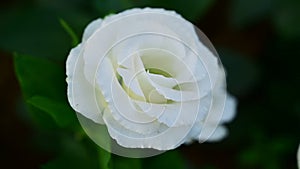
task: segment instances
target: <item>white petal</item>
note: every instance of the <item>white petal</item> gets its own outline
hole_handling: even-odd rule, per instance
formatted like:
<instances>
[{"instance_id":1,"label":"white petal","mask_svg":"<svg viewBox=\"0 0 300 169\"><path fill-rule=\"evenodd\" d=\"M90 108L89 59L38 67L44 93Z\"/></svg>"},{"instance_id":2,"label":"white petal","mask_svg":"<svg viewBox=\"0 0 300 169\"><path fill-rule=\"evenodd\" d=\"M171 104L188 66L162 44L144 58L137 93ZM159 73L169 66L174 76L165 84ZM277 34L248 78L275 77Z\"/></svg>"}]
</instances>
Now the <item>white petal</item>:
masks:
<instances>
[{"instance_id":1,"label":"white petal","mask_svg":"<svg viewBox=\"0 0 300 169\"><path fill-rule=\"evenodd\" d=\"M142 54L145 50L148 53L153 51L154 52L149 54L155 57L156 53L162 56L171 52L172 54L173 55L182 59L185 55L186 51L184 46L180 41L176 40L175 41L172 37L168 37L171 35L175 35L175 33L159 23L155 22L152 22L151 27L154 29L150 32L148 31L143 32L133 33L128 36L121 41L112 49L113 55L117 57L118 62L122 62L130 55L132 55L132 53L139 52ZM168 31L166 35L158 33L159 32L151 32L159 29L164 29L169 30ZM138 24L142 24L140 23L135 23ZM143 25L139 26L142 27Z\"/></svg>"},{"instance_id":2,"label":"white petal","mask_svg":"<svg viewBox=\"0 0 300 169\"><path fill-rule=\"evenodd\" d=\"M177 55L174 54L169 51L168 51L161 49L148 49L146 50L140 51L141 58L145 68L152 69L156 69L161 70L170 74L172 78L174 78L177 82L178 83L195 81L195 77L194 79L193 74L189 69L189 65L185 64L184 60Z\"/></svg>"},{"instance_id":3,"label":"white petal","mask_svg":"<svg viewBox=\"0 0 300 169\"><path fill-rule=\"evenodd\" d=\"M95 31L101 27L102 23L102 19L99 19L95 20L88 24L88 25L85 29L83 35L82 40L85 41L90 37L92 36Z\"/></svg>"},{"instance_id":4,"label":"white petal","mask_svg":"<svg viewBox=\"0 0 300 169\"><path fill-rule=\"evenodd\" d=\"M195 82L190 82L178 83L177 80L173 79L172 80L174 81L172 85L172 81L162 76L158 76L158 75L154 76L150 73L148 73L150 80L151 85L155 88L157 92L166 98L166 99L171 100L178 102L184 102L188 101L199 100L204 97L210 94L212 89L211 88L210 80L207 77L196 82L198 80L194 79ZM178 90L174 88L176 86L180 89ZM175 86L174 83L175 82L177 83ZM169 86L174 85L173 87Z\"/></svg>"},{"instance_id":5,"label":"white petal","mask_svg":"<svg viewBox=\"0 0 300 169\"><path fill-rule=\"evenodd\" d=\"M173 81L178 84L185 83L198 83L196 88L192 91L187 91L181 90L179 91L169 87L171 85L166 83L167 78L165 78L162 76L154 76L149 73L148 72L148 76L151 75L150 78L152 81L151 85L155 87L157 91L167 99L175 101L179 101L196 100L208 94L209 91L211 91L212 85L204 67L199 60L198 62L196 56L189 55L188 58L192 57L196 58L196 66L192 66L192 70L190 67L191 65L186 64L184 60L187 58L183 59L173 55L172 53L162 50L152 49L148 50L145 50L139 53L142 57L143 62L146 68L154 68L166 72L172 76ZM192 71L193 68L199 71Z\"/></svg>"},{"instance_id":6,"label":"white petal","mask_svg":"<svg viewBox=\"0 0 300 169\"><path fill-rule=\"evenodd\" d=\"M178 81L177 83L176 79L172 78L169 78L162 75L156 74L148 73L148 75L152 82L154 82L154 83L164 87L171 88L172 88L177 85L178 85Z\"/></svg>"},{"instance_id":7,"label":"white petal","mask_svg":"<svg viewBox=\"0 0 300 169\"><path fill-rule=\"evenodd\" d=\"M145 74L145 69L143 64L140 59L139 52L134 52L132 53L128 53L128 56L124 57L125 58L119 57L117 57L118 61L119 68L117 68L117 73L121 76L123 81L124 81L126 88L128 88L132 91L134 96L136 96L132 98L144 101L148 100L149 102L149 95L151 91L152 97L152 98L157 97L157 101L164 102L167 100L157 93L158 92L154 93L154 89L149 82L148 78ZM122 54L117 55L121 57ZM119 60L119 59L123 59L124 60Z\"/></svg>"},{"instance_id":8,"label":"white petal","mask_svg":"<svg viewBox=\"0 0 300 169\"><path fill-rule=\"evenodd\" d=\"M195 43L192 37L192 32L194 32L193 26L188 22L178 15L172 12L167 12L160 10L144 9L146 10L134 10L138 12L134 13L127 12L107 17L103 22L100 28L96 30L90 38L88 38L86 47L84 53L85 68L84 72L86 77L90 83L94 83L93 82L97 68L97 65L104 56L108 54L108 51L120 42L138 34L144 35L148 33L158 36L167 36L189 42L186 44L189 45Z\"/></svg>"},{"instance_id":9,"label":"white petal","mask_svg":"<svg viewBox=\"0 0 300 169\"><path fill-rule=\"evenodd\" d=\"M161 70L171 75L173 82L171 83L170 78L167 78L160 75L155 76L148 72L148 76L150 79L151 86L155 88L157 92L164 96L167 99L175 101L179 101L196 100L200 99L201 92L197 91L190 91L176 90L169 86L173 83L175 87L174 83L178 84L182 83L191 82L196 82L201 78L197 78L197 74L195 74L189 71L188 65L185 64L184 61L168 52L166 52L163 50L152 49L150 50L145 50L139 53L142 57L143 63L146 68ZM202 84L201 89L205 89L205 91L209 91L209 88L204 88ZM204 96L205 94L201 95Z\"/></svg>"},{"instance_id":10,"label":"white petal","mask_svg":"<svg viewBox=\"0 0 300 169\"><path fill-rule=\"evenodd\" d=\"M216 69L218 70L218 74L215 84L214 88L213 86L212 96L213 96L212 100L212 104L208 114L203 124L202 125L202 130L206 132L200 132L199 138L201 138L201 140L205 141L204 137L205 138L206 136L208 140L209 138L209 136L213 134L214 131L222 121L222 118L224 111L226 97L225 82L225 75L221 68Z\"/></svg>"},{"instance_id":11,"label":"white petal","mask_svg":"<svg viewBox=\"0 0 300 169\"><path fill-rule=\"evenodd\" d=\"M190 129L192 127L188 126L173 127L171 128L165 129L161 127L160 130L157 131L156 135L146 136L148 135L142 135L134 132L125 128L118 123L115 119L111 117L110 112L106 111L104 113L104 119L107 125L109 134L113 138L122 146L129 148L151 148L159 150L168 150L173 149L180 145L183 142L186 135Z\"/></svg>"},{"instance_id":12,"label":"white petal","mask_svg":"<svg viewBox=\"0 0 300 169\"><path fill-rule=\"evenodd\" d=\"M198 100L200 99L200 95L199 91L187 91L177 90L170 88L165 87L160 85L154 84L156 83L151 83L155 88L159 94L163 95L166 99L172 100L178 102L183 102L187 101Z\"/></svg>"},{"instance_id":13,"label":"white petal","mask_svg":"<svg viewBox=\"0 0 300 169\"><path fill-rule=\"evenodd\" d=\"M213 89L213 99L212 106L210 110L208 115L203 123L199 124L200 126L201 124L201 129L200 134L199 134L197 139L201 142L210 141L217 141L223 138L227 135L227 131L225 127L221 126L220 125L225 122L229 121L233 118L235 113L236 103L235 99L232 97L227 95L225 87L225 75L221 68L217 70L219 70L217 76L216 75L215 85Z\"/></svg>"},{"instance_id":14,"label":"white petal","mask_svg":"<svg viewBox=\"0 0 300 169\"><path fill-rule=\"evenodd\" d=\"M120 75L122 77L123 81L125 84L132 92L143 100L146 100L144 94L136 77L136 73L131 69L128 69L118 68L117 71Z\"/></svg>"},{"instance_id":15,"label":"white petal","mask_svg":"<svg viewBox=\"0 0 300 169\"><path fill-rule=\"evenodd\" d=\"M137 79L147 101L153 103L166 103L167 101L167 99L157 91L148 75L145 70L143 63L139 55L139 53L135 53L132 58L133 64L134 72L136 72L136 79Z\"/></svg>"},{"instance_id":16,"label":"white petal","mask_svg":"<svg viewBox=\"0 0 300 169\"><path fill-rule=\"evenodd\" d=\"M224 138L227 134L228 133L226 128L222 126L219 126L216 128L215 129L213 125L212 128L210 128L207 126L204 128L203 129L202 127L201 134L198 139L200 142L209 141L218 141ZM213 132L210 131L213 130Z\"/></svg>"},{"instance_id":17,"label":"white petal","mask_svg":"<svg viewBox=\"0 0 300 169\"><path fill-rule=\"evenodd\" d=\"M148 133L156 132L160 125L154 118L150 117L145 114L138 111L134 105L131 99L127 94L122 88L118 82L112 66L108 58L104 58L102 62L99 67L97 74L97 83L102 91L106 101L108 104L108 108L111 112L113 118L117 121L124 127L135 132L147 134Z\"/></svg>"},{"instance_id":18,"label":"white petal","mask_svg":"<svg viewBox=\"0 0 300 169\"><path fill-rule=\"evenodd\" d=\"M68 94L68 98L70 103L74 110L80 113L86 117L98 123L103 124L103 121L101 113L105 106L103 102L103 98L101 98L101 92L96 94L100 94L98 99L99 101L98 103L95 96L96 92L94 87L89 83L88 83L83 74L83 59L81 54L82 50L82 45L78 45L76 48L72 49L68 57L66 66L67 72Z\"/></svg>"},{"instance_id":19,"label":"white petal","mask_svg":"<svg viewBox=\"0 0 300 169\"><path fill-rule=\"evenodd\" d=\"M193 125L193 124L201 121L204 120L208 112L210 105L210 101L211 97L208 96L200 100L191 101L187 102L176 102L168 104L157 104L151 103L149 106L149 103L141 102L136 100L136 104L143 110L143 112L152 117L157 118L158 121L170 127L186 125Z\"/></svg>"},{"instance_id":20,"label":"white petal","mask_svg":"<svg viewBox=\"0 0 300 169\"><path fill-rule=\"evenodd\" d=\"M227 94L225 105L224 111L222 119L222 122L227 122L231 121L234 117L236 113L237 104L237 100L232 96L229 94Z\"/></svg>"}]
</instances>

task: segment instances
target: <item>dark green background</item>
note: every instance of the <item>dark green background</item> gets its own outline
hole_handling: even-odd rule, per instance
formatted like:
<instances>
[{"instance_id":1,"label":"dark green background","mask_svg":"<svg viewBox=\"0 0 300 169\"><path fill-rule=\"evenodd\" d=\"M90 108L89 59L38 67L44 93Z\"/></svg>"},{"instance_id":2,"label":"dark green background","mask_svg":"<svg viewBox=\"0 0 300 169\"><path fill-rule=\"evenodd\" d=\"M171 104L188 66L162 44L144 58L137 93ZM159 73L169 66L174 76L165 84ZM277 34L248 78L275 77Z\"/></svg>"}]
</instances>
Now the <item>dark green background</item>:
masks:
<instances>
[{"instance_id":1,"label":"dark green background","mask_svg":"<svg viewBox=\"0 0 300 169\"><path fill-rule=\"evenodd\" d=\"M232 169L291 169L296 168L296 153L300 140L300 89L300 0L186 0L13 0L7 1L1 0L0 6L0 86L2 90L0 127L1 137L1 168L41 168L45 169L76 168L151 168ZM178 149L153 158L140 160L123 158L115 156L110 157L87 138L80 128L72 111L67 105L65 93L66 88L64 70L64 64L68 53L72 46L72 39L61 25L58 19L63 19L74 31L77 36L81 37L84 28L93 19L134 7L147 7L146 6L173 9L199 27L209 38L215 46L227 71L228 91L238 98L238 111L234 121L228 124L229 136L221 142L200 144L196 143L188 146L182 146ZM67 112L61 116L58 111ZM19 82L15 73L15 64ZM18 53L14 58L13 52ZM25 91L21 95L21 88Z\"/></svg>"}]
</instances>

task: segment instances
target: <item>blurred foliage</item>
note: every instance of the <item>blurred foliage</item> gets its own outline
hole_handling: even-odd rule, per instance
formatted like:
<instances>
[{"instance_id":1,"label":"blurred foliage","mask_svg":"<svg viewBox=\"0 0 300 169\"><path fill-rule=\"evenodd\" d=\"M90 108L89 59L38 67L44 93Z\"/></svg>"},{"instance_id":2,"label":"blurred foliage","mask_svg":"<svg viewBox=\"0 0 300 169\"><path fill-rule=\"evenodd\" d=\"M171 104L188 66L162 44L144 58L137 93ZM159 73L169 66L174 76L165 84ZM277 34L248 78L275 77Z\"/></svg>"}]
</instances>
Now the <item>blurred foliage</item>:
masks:
<instances>
[{"instance_id":1,"label":"blurred foliage","mask_svg":"<svg viewBox=\"0 0 300 169\"><path fill-rule=\"evenodd\" d=\"M66 57L72 46L76 44L86 25L97 17L101 17L133 7L159 7L175 10L186 18L196 24L212 24L226 22L216 31L229 39L234 38L226 36L226 29L230 29L234 36L239 36L240 32L249 33L253 29L267 29L266 38L261 37L259 33L254 37L261 46L257 52L249 52L242 50L244 46L252 45L247 38L240 40L236 46L224 43L217 44L219 54L227 72L227 78L228 90L239 99L238 113L235 120L229 124L229 137L223 142L213 146L216 154L200 151L195 156L201 154L212 158L225 159L229 158L231 166L226 168L245 168L283 169L296 168L296 152L299 142L300 117L299 94L300 78L298 69L300 52L300 0L229 0L225 1L205 0L111 0L31 0L1 2L0 10L0 50L8 53L17 52L14 56L15 69L29 112L30 121L36 134L33 140L38 150L50 155L50 161L39 167L43 169L66 168L100 168L105 169L110 168L163 168L168 169L193 168L188 159L178 150L168 152L158 156L144 159L130 159L111 155L94 144L85 134L82 130L73 111L68 104L66 94L65 72L64 68ZM221 165L207 162L199 165L204 168L225 168L228 161L220 160ZM210 146L202 143L201 147Z\"/></svg>"},{"instance_id":2,"label":"blurred foliage","mask_svg":"<svg viewBox=\"0 0 300 169\"><path fill-rule=\"evenodd\" d=\"M231 10L230 14L231 22L236 28L240 28L250 26L258 23L263 20L266 20L271 23L275 30L277 34L283 38L295 39L300 37L300 15L299 11L300 7L300 0L254 0L250 1L246 0L232 0Z\"/></svg>"}]
</instances>

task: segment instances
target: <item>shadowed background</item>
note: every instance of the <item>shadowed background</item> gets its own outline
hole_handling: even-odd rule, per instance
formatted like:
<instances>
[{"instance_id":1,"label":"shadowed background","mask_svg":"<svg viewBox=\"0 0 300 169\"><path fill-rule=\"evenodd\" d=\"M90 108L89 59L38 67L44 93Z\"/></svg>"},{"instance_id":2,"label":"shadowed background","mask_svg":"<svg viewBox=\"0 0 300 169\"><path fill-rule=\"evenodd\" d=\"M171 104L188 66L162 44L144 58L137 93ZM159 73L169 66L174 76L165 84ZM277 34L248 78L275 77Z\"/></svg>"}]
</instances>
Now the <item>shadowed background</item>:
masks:
<instances>
[{"instance_id":1,"label":"shadowed background","mask_svg":"<svg viewBox=\"0 0 300 169\"><path fill-rule=\"evenodd\" d=\"M296 153L300 140L299 130L300 126L300 75L299 71L300 43L300 0L197 0L193 1L177 0L63 0L12 0L0 2L0 86L2 90L0 127L1 137L1 168L102 168L93 157L98 154L94 150L96 146L90 140L68 130L52 126L53 120L51 116L40 112L33 115L29 112L22 95L20 86L14 72L13 52L29 55L40 58L46 58L63 67L67 55L72 46L72 41L70 37L60 24L59 19L63 19L75 32L77 36L81 37L84 27L93 19L134 7L161 7L175 10L203 31L215 46L227 71L228 91L239 99L238 110L234 121L228 124L230 134L222 142L200 144L196 143L188 146L181 146L174 155L163 155L138 161L114 156L109 168L168 168L233 169L241 168L246 169L291 169L296 168ZM36 77L44 78L46 68L40 70Z\"/></svg>"}]
</instances>

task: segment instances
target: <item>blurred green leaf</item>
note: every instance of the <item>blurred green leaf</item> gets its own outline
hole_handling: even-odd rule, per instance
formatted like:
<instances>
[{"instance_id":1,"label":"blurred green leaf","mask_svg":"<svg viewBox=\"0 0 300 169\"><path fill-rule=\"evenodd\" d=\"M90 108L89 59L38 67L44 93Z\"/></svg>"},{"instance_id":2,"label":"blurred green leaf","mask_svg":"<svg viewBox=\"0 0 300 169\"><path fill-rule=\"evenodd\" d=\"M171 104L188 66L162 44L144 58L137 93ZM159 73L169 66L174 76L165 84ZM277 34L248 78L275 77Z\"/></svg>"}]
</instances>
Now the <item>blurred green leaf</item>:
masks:
<instances>
[{"instance_id":1,"label":"blurred green leaf","mask_svg":"<svg viewBox=\"0 0 300 169\"><path fill-rule=\"evenodd\" d=\"M1 9L0 19L3 24L0 28L0 49L7 51L15 51L19 53L24 53L35 56L41 56L50 58L54 60L63 61L71 48L68 35L62 28L59 22L57 22L57 18L63 18L72 28L75 35L81 35L85 26L91 19L99 16L95 8L90 1L80 0L65 1L53 0L52 1L46 0L38 0L34 1L16 2L16 5L7 8Z\"/></svg>"},{"instance_id":2,"label":"blurred green leaf","mask_svg":"<svg viewBox=\"0 0 300 169\"><path fill-rule=\"evenodd\" d=\"M7 51L15 51L21 53L25 53L31 55L39 56L50 57L57 60L62 60L62 56L66 55L69 47L67 34L63 30L57 21L55 16L48 10L42 9L35 8L31 9L18 9L18 11L3 11L4 15L0 15L0 21L6 24L0 27L0 48Z\"/></svg>"},{"instance_id":3,"label":"blurred green leaf","mask_svg":"<svg viewBox=\"0 0 300 169\"><path fill-rule=\"evenodd\" d=\"M112 167L110 168L117 169L142 169L142 166L141 159L137 158L128 158L114 155L113 154L112 159L111 163L110 163Z\"/></svg>"},{"instance_id":4,"label":"blurred green leaf","mask_svg":"<svg viewBox=\"0 0 300 169\"><path fill-rule=\"evenodd\" d=\"M83 159L77 158L74 159L69 156L71 155L64 155L66 156L61 156L51 161L50 161L42 166L41 169L65 169L69 168L76 169L85 169L87 166L84 165L85 161L84 163Z\"/></svg>"},{"instance_id":5,"label":"blurred green leaf","mask_svg":"<svg viewBox=\"0 0 300 169\"><path fill-rule=\"evenodd\" d=\"M109 164L111 158L111 154L110 153L106 151L101 148L98 148L99 160L99 165L101 169L110 169Z\"/></svg>"},{"instance_id":6,"label":"blurred green leaf","mask_svg":"<svg viewBox=\"0 0 300 169\"><path fill-rule=\"evenodd\" d=\"M30 98L29 98L27 102L32 105L40 109L49 114L60 127L76 126L77 124L77 119L75 113L70 107L70 106L54 100L49 99L45 97L39 96L34 96Z\"/></svg>"},{"instance_id":7,"label":"blurred green leaf","mask_svg":"<svg viewBox=\"0 0 300 169\"><path fill-rule=\"evenodd\" d=\"M32 57L33 56L14 54L14 61L16 74L22 90L24 98L26 101L30 99L31 106L29 106L31 117L36 124L49 128L56 127L55 121L57 122L59 119L52 118L50 115L40 110L51 110L52 114L55 108L54 104L58 102L60 106L56 108L58 109L63 108L63 111L67 110L68 105L66 93L65 72L63 67L59 65L44 58ZM43 98L47 98L51 105L46 105L45 99L37 98L34 96L40 96ZM66 121L66 118L71 117L69 111L61 121ZM63 125L63 122L57 123ZM70 121L74 121L74 117ZM59 112L55 112L57 113L61 112L61 109ZM58 118L59 116L55 116Z\"/></svg>"},{"instance_id":8,"label":"blurred green leaf","mask_svg":"<svg viewBox=\"0 0 300 169\"><path fill-rule=\"evenodd\" d=\"M134 1L130 0L94 0L92 1L93 6L97 9L98 13L101 16L99 17L103 17L111 13L117 13L127 9L130 8L134 7Z\"/></svg>"},{"instance_id":9,"label":"blurred green leaf","mask_svg":"<svg viewBox=\"0 0 300 169\"><path fill-rule=\"evenodd\" d=\"M273 11L273 16L272 20L274 24L275 28L275 29L281 37L286 38L292 39L296 39L300 37L300 11L299 13L300 5L300 1L298 0L287 0L285 1L276 1L276 7Z\"/></svg>"},{"instance_id":10,"label":"blurred green leaf","mask_svg":"<svg viewBox=\"0 0 300 169\"><path fill-rule=\"evenodd\" d=\"M67 104L66 97L66 84L65 80L66 76L63 66L50 61L44 58L33 57L28 55L23 55L15 54L14 57L15 71L25 98L26 100L32 97L37 95L42 96L59 101L61 101Z\"/></svg>"},{"instance_id":11,"label":"blurred green leaf","mask_svg":"<svg viewBox=\"0 0 300 169\"><path fill-rule=\"evenodd\" d=\"M65 169L69 168L76 169L99 169L97 151L96 152L97 148L93 143L90 148L89 145L91 145L85 142L79 141L76 138L64 135L63 135L59 138L61 138L59 155L53 160L48 162L40 167L43 169Z\"/></svg>"},{"instance_id":12,"label":"blurred green leaf","mask_svg":"<svg viewBox=\"0 0 300 169\"><path fill-rule=\"evenodd\" d=\"M235 28L242 28L256 24L264 19L272 21L273 25L272 25L280 36L284 38L292 38L296 39L296 38L300 37L300 15L299 11L300 5L300 1L296 0L284 0L286 1L278 0L262 0L264 1L258 0L247 1L241 0L232 0L231 3L229 18L230 21Z\"/></svg>"},{"instance_id":13,"label":"blurred green leaf","mask_svg":"<svg viewBox=\"0 0 300 169\"><path fill-rule=\"evenodd\" d=\"M289 137L274 137L270 138L266 136L266 133L264 133L260 130L259 129L261 128L255 128L255 127L251 129L253 130L251 134L251 141L250 139L251 144L250 146L244 149L242 149L239 158L240 163L244 169L245 166L252 168L276 169L280 169L281 167L286 165L285 160L284 158L287 153L293 151L296 147L298 143L296 140L294 140Z\"/></svg>"},{"instance_id":14,"label":"blurred green leaf","mask_svg":"<svg viewBox=\"0 0 300 169\"><path fill-rule=\"evenodd\" d=\"M71 37L72 41L72 46L76 46L79 42L79 40L77 36L74 31L64 20L60 18L59 21L61 25L69 35Z\"/></svg>"}]
</instances>

